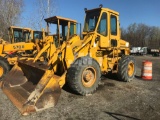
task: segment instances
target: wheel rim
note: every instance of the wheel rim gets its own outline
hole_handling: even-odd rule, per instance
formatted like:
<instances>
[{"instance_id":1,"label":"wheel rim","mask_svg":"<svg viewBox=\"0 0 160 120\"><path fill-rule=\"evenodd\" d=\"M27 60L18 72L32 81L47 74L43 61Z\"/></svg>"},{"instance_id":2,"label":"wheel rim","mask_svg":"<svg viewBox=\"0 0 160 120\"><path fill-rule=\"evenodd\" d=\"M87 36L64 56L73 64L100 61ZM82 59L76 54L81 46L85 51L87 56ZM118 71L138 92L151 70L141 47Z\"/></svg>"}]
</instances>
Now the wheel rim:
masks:
<instances>
[{"instance_id":1,"label":"wheel rim","mask_svg":"<svg viewBox=\"0 0 160 120\"><path fill-rule=\"evenodd\" d=\"M3 67L0 66L0 77L2 77L3 73Z\"/></svg>"},{"instance_id":2,"label":"wheel rim","mask_svg":"<svg viewBox=\"0 0 160 120\"><path fill-rule=\"evenodd\" d=\"M131 61L128 65L128 73L129 77L133 76L134 71L135 67L134 69L134 63L132 62Z\"/></svg>"},{"instance_id":3,"label":"wheel rim","mask_svg":"<svg viewBox=\"0 0 160 120\"><path fill-rule=\"evenodd\" d=\"M92 67L88 67L83 71L82 76L82 84L86 87L92 87L93 83L94 84L96 80L96 70Z\"/></svg>"}]
</instances>

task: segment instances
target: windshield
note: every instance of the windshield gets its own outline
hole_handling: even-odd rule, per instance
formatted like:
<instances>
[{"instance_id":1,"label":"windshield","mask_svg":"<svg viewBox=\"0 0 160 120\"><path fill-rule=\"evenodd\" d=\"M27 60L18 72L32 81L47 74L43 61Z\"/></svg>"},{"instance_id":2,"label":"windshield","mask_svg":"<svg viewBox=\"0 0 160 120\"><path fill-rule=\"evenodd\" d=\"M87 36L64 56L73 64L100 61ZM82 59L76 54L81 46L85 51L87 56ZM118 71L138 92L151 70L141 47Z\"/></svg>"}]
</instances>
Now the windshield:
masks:
<instances>
[{"instance_id":1,"label":"windshield","mask_svg":"<svg viewBox=\"0 0 160 120\"><path fill-rule=\"evenodd\" d=\"M34 31L34 39L43 39L43 33L40 31Z\"/></svg>"},{"instance_id":2,"label":"windshield","mask_svg":"<svg viewBox=\"0 0 160 120\"><path fill-rule=\"evenodd\" d=\"M15 43L19 42L23 42L23 39L22 30L20 30L14 29L13 33L14 41Z\"/></svg>"},{"instance_id":3,"label":"windshield","mask_svg":"<svg viewBox=\"0 0 160 120\"><path fill-rule=\"evenodd\" d=\"M87 12L86 14L85 25L84 26L84 30L82 31L86 32L90 32L95 31L96 26L100 15L100 11L90 11L92 12Z\"/></svg>"},{"instance_id":4,"label":"windshield","mask_svg":"<svg viewBox=\"0 0 160 120\"><path fill-rule=\"evenodd\" d=\"M72 23L70 23L70 28L69 33L70 31L69 36L76 34L76 32L75 28L76 24ZM65 26L65 31L64 32L66 33L64 33L66 37L68 33L68 25Z\"/></svg>"},{"instance_id":5,"label":"windshield","mask_svg":"<svg viewBox=\"0 0 160 120\"><path fill-rule=\"evenodd\" d=\"M28 31L26 32L24 32L23 35L23 42L25 42L29 40L30 38L30 32Z\"/></svg>"}]
</instances>

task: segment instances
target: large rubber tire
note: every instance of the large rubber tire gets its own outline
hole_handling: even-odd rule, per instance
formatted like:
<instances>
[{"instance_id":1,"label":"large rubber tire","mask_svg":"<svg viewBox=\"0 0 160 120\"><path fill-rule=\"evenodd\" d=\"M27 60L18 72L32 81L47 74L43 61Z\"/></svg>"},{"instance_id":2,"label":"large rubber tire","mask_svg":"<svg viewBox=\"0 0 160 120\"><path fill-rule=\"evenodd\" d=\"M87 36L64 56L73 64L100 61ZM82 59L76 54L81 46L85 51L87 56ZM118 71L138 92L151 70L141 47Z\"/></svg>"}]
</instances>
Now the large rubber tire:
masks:
<instances>
[{"instance_id":1,"label":"large rubber tire","mask_svg":"<svg viewBox=\"0 0 160 120\"><path fill-rule=\"evenodd\" d=\"M77 93L83 95L92 94L98 87L99 81L100 83L101 72L100 67L96 60L90 57L86 56L84 57L78 58L71 66L68 70L67 73L67 83L68 85L71 89L72 90Z\"/></svg>"},{"instance_id":2,"label":"large rubber tire","mask_svg":"<svg viewBox=\"0 0 160 120\"><path fill-rule=\"evenodd\" d=\"M118 71L117 75L119 80L127 82L130 82L133 78L134 80L134 78L136 71L135 64L135 60L133 56L131 56L127 55L129 56L124 56L119 60L118 67Z\"/></svg>"},{"instance_id":3,"label":"large rubber tire","mask_svg":"<svg viewBox=\"0 0 160 120\"><path fill-rule=\"evenodd\" d=\"M4 58L2 57L0 57L0 82L4 76L9 72L10 68L9 62Z\"/></svg>"}]
</instances>

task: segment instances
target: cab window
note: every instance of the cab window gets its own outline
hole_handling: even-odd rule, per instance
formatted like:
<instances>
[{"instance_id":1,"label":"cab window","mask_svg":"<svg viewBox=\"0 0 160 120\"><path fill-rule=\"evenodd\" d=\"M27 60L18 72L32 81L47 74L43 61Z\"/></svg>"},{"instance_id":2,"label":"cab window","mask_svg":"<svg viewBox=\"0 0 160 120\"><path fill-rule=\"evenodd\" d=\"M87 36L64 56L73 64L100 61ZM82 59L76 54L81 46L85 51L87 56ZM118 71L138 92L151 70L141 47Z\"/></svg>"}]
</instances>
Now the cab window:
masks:
<instances>
[{"instance_id":1,"label":"cab window","mask_svg":"<svg viewBox=\"0 0 160 120\"><path fill-rule=\"evenodd\" d=\"M84 30L82 31L87 32L91 32L95 31L96 26L99 18L100 12L101 11L95 11L97 12L93 11L91 12L87 12L85 21Z\"/></svg>"},{"instance_id":2,"label":"cab window","mask_svg":"<svg viewBox=\"0 0 160 120\"><path fill-rule=\"evenodd\" d=\"M76 34L75 31L75 24L73 23L71 23L70 28L70 35Z\"/></svg>"},{"instance_id":3,"label":"cab window","mask_svg":"<svg viewBox=\"0 0 160 120\"><path fill-rule=\"evenodd\" d=\"M117 35L117 17L113 15L111 15L111 35Z\"/></svg>"},{"instance_id":4,"label":"cab window","mask_svg":"<svg viewBox=\"0 0 160 120\"><path fill-rule=\"evenodd\" d=\"M107 13L103 13L101 17L101 19L99 23L99 25L97 31L98 33L104 36L107 36L107 27L108 29L107 24Z\"/></svg>"},{"instance_id":5,"label":"cab window","mask_svg":"<svg viewBox=\"0 0 160 120\"><path fill-rule=\"evenodd\" d=\"M34 31L34 39L43 39L43 35L42 37L43 33L40 31Z\"/></svg>"},{"instance_id":6,"label":"cab window","mask_svg":"<svg viewBox=\"0 0 160 120\"><path fill-rule=\"evenodd\" d=\"M14 30L14 41L15 43L19 42L23 42L22 31L16 30Z\"/></svg>"}]
</instances>

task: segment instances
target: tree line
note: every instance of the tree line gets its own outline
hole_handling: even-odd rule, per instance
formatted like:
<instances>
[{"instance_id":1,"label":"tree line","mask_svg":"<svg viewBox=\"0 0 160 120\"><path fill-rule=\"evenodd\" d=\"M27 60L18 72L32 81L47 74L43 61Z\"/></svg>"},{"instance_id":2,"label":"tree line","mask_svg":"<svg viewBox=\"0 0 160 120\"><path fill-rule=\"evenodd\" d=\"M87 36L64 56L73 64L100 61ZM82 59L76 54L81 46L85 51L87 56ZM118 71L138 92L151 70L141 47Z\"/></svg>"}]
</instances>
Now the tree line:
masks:
<instances>
[{"instance_id":1,"label":"tree line","mask_svg":"<svg viewBox=\"0 0 160 120\"><path fill-rule=\"evenodd\" d=\"M149 26L145 24L141 23L140 24L134 23L132 24L130 24L126 29L122 28L121 27L121 31L122 39L127 40L130 44L131 47L143 47L154 48L159 49L160 47L160 27L153 26Z\"/></svg>"},{"instance_id":2,"label":"tree line","mask_svg":"<svg viewBox=\"0 0 160 120\"><path fill-rule=\"evenodd\" d=\"M22 27L31 27L31 28L36 30L40 30L45 27L45 25L44 18L48 17L53 16L57 9L55 4L55 0L35 0L34 3L34 11L30 11L32 12L30 16L23 16L23 19L21 16L22 13L26 12L26 10L22 8L26 5L24 5L24 0L0 0L0 27L1 25L0 32L0 38L2 38L6 40L8 39L8 28L12 25L21 25L19 24L23 21L27 25ZM141 24L133 23L134 24L130 24L127 28L121 28L121 31L122 39L129 41L131 46L138 47L145 47L156 48L160 48L160 27L150 26L147 25L142 23Z\"/></svg>"},{"instance_id":3,"label":"tree line","mask_svg":"<svg viewBox=\"0 0 160 120\"><path fill-rule=\"evenodd\" d=\"M21 0L0 0L0 38L7 39L8 27L12 25L14 25L19 22L19 18L21 11L22 13L23 1Z\"/></svg>"},{"instance_id":4,"label":"tree line","mask_svg":"<svg viewBox=\"0 0 160 120\"><path fill-rule=\"evenodd\" d=\"M26 5L25 4L24 0L0 0L0 38L5 39L3 40L8 40L8 29L10 26L14 26L27 27L31 28L35 30L42 30L43 27L44 29L46 25L44 20L45 18L50 17L54 15L57 8L55 4L55 0L39 0L29 1L33 8L33 10L34 11L28 10L32 8L30 8L24 9ZM29 12L29 15L24 14L22 13Z\"/></svg>"}]
</instances>

